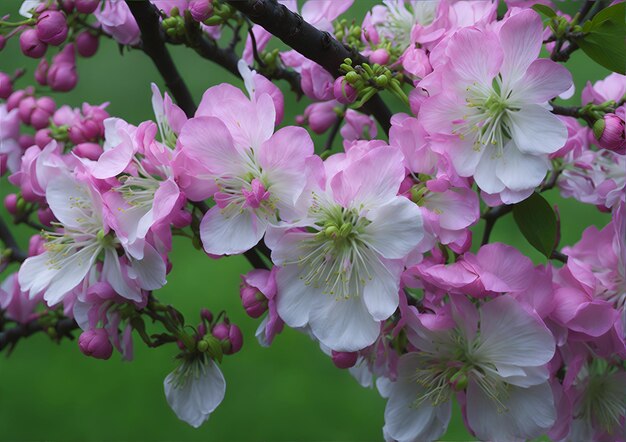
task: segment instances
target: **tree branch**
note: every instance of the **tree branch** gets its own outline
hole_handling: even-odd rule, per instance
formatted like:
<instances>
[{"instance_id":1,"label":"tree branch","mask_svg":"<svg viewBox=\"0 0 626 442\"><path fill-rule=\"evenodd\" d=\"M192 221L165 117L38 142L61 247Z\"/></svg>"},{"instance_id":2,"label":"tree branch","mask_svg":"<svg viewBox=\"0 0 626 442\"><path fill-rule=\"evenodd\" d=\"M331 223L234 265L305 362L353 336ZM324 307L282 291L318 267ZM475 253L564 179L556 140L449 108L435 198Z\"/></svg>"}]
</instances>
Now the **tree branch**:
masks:
<instances>
[{"instance_id":1,"label":"tree branch","mask_svg":"<svg viewBox=\"0 0 626 442\"><path fill-rule=\"evenodd\" d=\"M22 251L10 230L2 217L0 217L0 238L11 252L9 259L11 261L23 262L27 258L27 254L23 251Z\"/></svg>"},{"instance_id":2,"label":"tree branch","mask_svg":"<svg viewBox=\"0 0 626 442\"><path fill-rule=\"evenodd\" d=\"M28 337L38 332L45 331L49 331L43 327L37 319L23 324L17 324L13 327L4 331L0 332L0 351L7 347L14 348L20 339ZM58 337L66 336L72 338L71 332L76 329L78 329L78 324L73 319L67 318L58 320L54 327L54 331Z\"/></svg>"},{"instance_id":3,"label":"tree branch","mask_svg":"<svg viewBox=\"0 0 626 442\"><path fill-rule=\"evenodd\" d=\"M349 50L327 32L322 32L307 22L299 15L273 0L227 0L232 6L247 16L250 20L259 25L305 57L319 64L336 78L341 75L339 68L346 58L351 58L357 64L367 63L367 59L358 53ZM388 135L390 127L391 112L377 94L363 106L365 111L372 114Z\"/></svg>"},{"instance_id":4,"label":"tree branch","mask_svg":"<svg viewBox=\"0 0 626 442\"><path fill-rule=\"evenodd\" d=\"M188 117L193 117L196 107L192 97L184 81L180 75L165 45L160 26L158 10L148 0L137 1L125 0L136 20L141 32L141 48L152 60L166 83L167 88L170 90L177 103Z\"/></svg>"}]
</instances>

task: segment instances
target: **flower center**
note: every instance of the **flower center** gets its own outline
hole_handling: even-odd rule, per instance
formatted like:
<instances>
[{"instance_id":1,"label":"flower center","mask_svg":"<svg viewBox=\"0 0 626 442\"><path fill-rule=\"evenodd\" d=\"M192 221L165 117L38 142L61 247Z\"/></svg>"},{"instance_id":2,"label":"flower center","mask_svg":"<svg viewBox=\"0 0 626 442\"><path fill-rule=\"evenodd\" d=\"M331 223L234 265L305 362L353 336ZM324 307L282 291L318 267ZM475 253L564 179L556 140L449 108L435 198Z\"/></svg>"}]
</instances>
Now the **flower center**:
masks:
<instances>
[{"instance_id":1,"label":"flower center","mask_svg":"<svg viewBox=\"0 0 626 442\"><path fill-rule=\"evenodd\" d=\"M428 26L434 20L437 6L437 2L429 2L420 1L409 4L402 0L385 0L384 3L388 12L385 22L379 25L382 35L386 38L391 40L394 45L403 49L407 47L411 41L411 32L415 24L419 24L423 26Z\"/></svg>"},{"instance_id":2,"label":"flower center","mask_svg":"<svg viewBox=\"0 0 626 442\"><path fill-rule=\"evenodd\" d=\"M119 181L123 184L113 189L117 192L119 192L127 203L132 206L141 208L152 207L154 200L155 193L159 187L159 181L155 178L151 177L137 177L129 175L119 177Z\"/></svg>"}]
</instances>

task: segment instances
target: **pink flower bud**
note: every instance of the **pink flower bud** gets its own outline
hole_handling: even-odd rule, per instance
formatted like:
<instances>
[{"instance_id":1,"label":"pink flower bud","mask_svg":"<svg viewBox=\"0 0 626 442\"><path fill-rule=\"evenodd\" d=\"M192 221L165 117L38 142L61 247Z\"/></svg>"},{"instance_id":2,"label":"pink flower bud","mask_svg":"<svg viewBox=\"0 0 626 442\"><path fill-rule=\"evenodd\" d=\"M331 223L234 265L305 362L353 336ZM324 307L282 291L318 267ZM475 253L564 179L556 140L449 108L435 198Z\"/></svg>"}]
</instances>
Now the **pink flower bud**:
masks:
<instances>
[{"instance_id":1,"label":"pink flower bud","mask_svg":"<svg viewBox=\"0 0 626 442\"><path fill-rule=\"evenodd\" d=\"M41 148L43 149L52 139L50 135L50 131L47 127L42 129L38 130L35 135L35 144Z\"/></svg>"},{"instance_id":2,"label":"pink flower bud","mask_svg":"<svg viewBox=\"0 0 626 442\"><path fill-rule=\"evenodd\" d=\"M102 147L99 144L91 142L84 142L86 143L81 143L75 146L72 152L78 156L84 158L95 161L99 158L103 151Z\"/></svg>"},{"instance_id":3,"label":"pink flower bud","mask_svg":"<svg viewBox=\"0 0 626 442\"><path fill-rule=\"evenodd\" d=\"M18 142L21 148L26 149L31 146L35 145L35 143L34 136L29 134L21 134L18 139Z\"/></svg>"},{"instance_id":4,"label":"pink flower bud","mask_svg":"<svg viewBox=\"0 0 626 442\"><path fill-rule=\"evenodd\" d=\"M49 227L51 227L52 223L56 219L52 211L49 207L44 208L46 209L38 209L37 214L38 218L42 225Z\"/></svg>"},{"instance_id":5,"label":"pink flower bud","mask_svg":"<svg viewBox=\"0 0 626 442\"><path fill-rule=\"evenodd\" d=\"M22 32L19 39L21 49L24 54L25 55L32 58L41 58L45 53L47 49L47 44L39 40L36 29L31 28Z\"/></svg>"},{"instance_id":6,"label":"pink flower bud","mask_svg":"<svg viewBox=\"0 0 626 442\"><path fill-rule=\"evenodd\" d=\"M48 71L47 78L47 83L53 90L57 91L66 92L72 90L76 85L78 81L78 76L76 70L74 50L74 44L70 44L65 46L63 50L53 58L52 64Z\"/></svg>"},{"instance_id":7,"label":"pink flower bud","mask_svg":"<svg viewBox=\"0 0 626 442\"><path fill-rule=\"evenodd\" d=\"M238 326L229 323L221 322L214 327L212 331L212 335L223 343L223 349L225 354L233 354L238 352L241 348L243 344L243 337L241 331Z\"/></svg>"},{"instance_id":8,"label":"pink flower bud","mask_svg":"<svg viewBox=\"0 0 626 442\"><path fill-rule=\"evenodd\" d=\"M0 99L6 99L11 95L13 91L12 86L11 77L7 74L3 72L0 72Z\"/></svg>"},{"instance_id":9,"label":"pink flower bud","mask_svg":"<svg viewBox=\"0 0 626 442\"><path fill-rule=\"evenodd\" d=\"M79 34L76 39L76 47L78 54L85 58L93 56L97 52L99 44L99 38L87 31L84 31Z\"/></svg>"},{"instance_id":10,"label":"pink flower bud","mask_svg":"<svg viewBox=\"0 0 626 442\"><path fill-rule=\"evenodd\" d=\"M38 17L36 26L37 36L41 42L54 46L58 46L66 40L68 33L68 27L66 21L66 17L63 12L52 10L46 10Z\"/></svg>"},{"instance_id":11,"label":"pink flower bud","mask_svg":"<svg viewBox=\"0 0 626 442\"><path fill-rule=\"evenodd\" d=\"M14 194L8 194L4 199L4 203L5 207L10 214L15 216L16 215L18 211L17 206L18 197L17 195L13 193Z\"/></svg>"},{"instance_id":12,"label":"pink flower bud","mask_svg":"<svg viewBox=\"0 0 626 442\"><path fill-rule=\"evenodd\" d=\"M267 311L268 307L268 299L258 289L243 282L240 287L240 296L245 310L248 315L253 318L257 318Z\"/></svg>"},{"instance_id":13,"label":"pink flower bud","mask_svg":"<svg viewBox=\"0 0 626 442\"><path fill-rule=\"evenodd\" d=\"M60 6L62 10L68 13L72 12L75 6L74 0L58 0Z\"/></svg>"},{"instance_id":14,"label":"pink flower bud","mask_svg":"<svg viewBox=\"0 0 626 442\"><path fill-rule=\"evenodd\" d=\"M2 51L6 45L6 43L7 39L2 35L0 35L0 51Z\"/></svg>"},{"instance_id":15,"label":"pink flower bud","mask_svg":"<svg viewBox=\"0 0 626 442\"><path fill-rule=\"evenodd\" d=\"M30 123L31 116L33 112L36 107L36 101L34 97L28 96L19 102L18 110L18 114L21 121L25 124L29 125Z\"/></svg>"},{"instance_id":16,"label":"pink flower bud","mask_svg":"<svg viewBox=\"0 0 626 442\"><path fill-rule=\"evenodd\" d=\"M44 58L42 58L39 63L35 71L34 76L36 80L39 84L44 86L47 85L47 73L49 68L49 64L47 60Z\"/></svg>"},{"instance_id":17,"label":"pink flower bud","mask_svg":"<svg viewBox=\"0 0 626 442\"><path fill-rule=\"evenodd\" d=\"M372 63L375 63L381 65L385 65L388 63L389 59L389 54L387 50L383 48L379 48L374 51L370 54L369 58Z\"/></svg>"},{"instance_id":18,"label":"pink flower bud","mask_svg":"<svg viewBox=\"0 0 626 442\"><path fill-rule=\"evenodd\" d=\"M197 326L197 336L200 338L204 337L207 333L207 328L205 323L203 322Z\"/></svg>"},{"instance_id":19,"label":"pink flower bud","mask_svg":"<svg viewBox=\"0 0 626 442\"><path fill-rule=\"evenodd\" d=\"M88 356L91 356L98 359L103 359L105 360L110 358L112 354L113 348L109 340L106 330L98 327L97 329L89 330L82 333L79 338L79 346L82 353Z\"/></svg>"},{"instance_id":20,"label":"pink flower bud","mask_svg":"<svg viewBox=\"0 0 626 442\"><path fill-rule=\"evenodd\" d=\"M185 210L178 210L174 215L172 221L172 225L176 228L181 229L190 225L192 221L192 217L191 213Z\"/></svg>"},{"instance_id":21,"label":"pink flower bud","mask_svg":"<svg viewBox=\"0 0 626 442\"><path fill-rule=\"evenodd\" d=\"M192 17L195 21L202 22L210 17L213 11L212 4L210 0L191 0L188 6Z\"/></svg>"},{"instance_id":22,"label":"pink flower bud","mask_svg":"<svg viewBox=\"0 0 626 442\"><path fill-rule=\"evenodd\" d=\"M625 144L625 122L615 114L611 113L604 116L603 120L597 120L593 128L594 135L602 148L615 151L621 149Z\"/></svg>"},{"instance_id":23,"label":"pink flower bud","mask_svg":"<svg viewBox=\"0 0 626 442\"><path fill-rule=\"evenodd\" d=\"M45 251L45 241L42 235L38 234L32 236L29 240L28 251L28 256L37 256Z\"/></svg>"},{"instance_id":24,"label":"pink flower bud","mask_svg":"<svg viewBox=\"0 0 626 442\"><path fill-rule=\"evenodd\" d=\"M213 315L211 311L203 307L200 313L201 317L202 318L207 321L210 322L213 320Z\"/></svg>"},{"instance_id":25,"label":"pink flower bud","mask_svg":"<svg viewBox=\"0 0 626 442\"><path fill-rule=\"evenodd\" d=\"M348 104L354 102L358 96L358 92L352 85L345 81L345 77L341 76L336 79L333 86L333 94L335 99L340 103L344 104Z\"/></svg>"},{"instance_id":26,"label":"pink flower bud","mask_svg":"<svg viewBox=\"0 0 626 442\"><path fill-rule=\"evenodd\" d=\"M90 14L94 12L97 8L99 4L99 0L75 0L75 7L78 12L84 14Z\"/></svg>"},{"instance_id":27,"label":"pink flower bud","mask_svg":"<svg viewBox=\"0 0 626 442\"><path fill-rule=\"evenodd\" d=\"M338 352L333 350L331 353L333 362L336 367L341 369L345 369L353 367L356 363L358 356L358 352Z\"/></svg>"},{"instance_id":28,"label":"pink flower bud","mask_svg":"<svg viewBox=\"0 0 626 442\"><path fill-rule=\"evenodd\" d=\"M310 127L315 133L320 134L324 132L334 124L338 117L333 108L337 105L337 101L326 101L328 102L313 103L306 108L304 115L308 122Z\"/></svg>"},{"instance_id":29,"label":"pink flower bud","mask_svg":"<svg viewBox=\"0 0 626 442\"><path fill-rule=\"evenodd\" d=\"M8 97L7 102L7 110L11 111L19 106L19 104L24 98L28 96L32 96L34 90L30 87L23 90L18 90L14 92Z\"/></svg>"}]
</instances>

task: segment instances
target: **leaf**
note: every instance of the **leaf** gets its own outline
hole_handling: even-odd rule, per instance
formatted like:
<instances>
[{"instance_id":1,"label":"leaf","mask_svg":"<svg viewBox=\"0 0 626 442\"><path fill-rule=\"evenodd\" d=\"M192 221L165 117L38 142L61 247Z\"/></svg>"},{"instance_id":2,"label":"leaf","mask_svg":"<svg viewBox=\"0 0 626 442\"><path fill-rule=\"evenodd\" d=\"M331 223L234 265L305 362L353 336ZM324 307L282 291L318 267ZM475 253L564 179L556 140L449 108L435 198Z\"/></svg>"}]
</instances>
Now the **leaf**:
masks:
<instances>
[{"instance_id":1,"label":"leaf","mask_svg":"<svg viewBox=\"0 0 626 442\"><path fill-rule=\"evenodd\" d=\"M539 193L533 193L529 198L513 206L513 214L515 221L523 235L532 246L548 258L550 257L556 245L557 237L557 219L554 211L548 202Z\"/></svg>"},{"instance_id":2,"label":"leaf","mask_svg":"<svg viewBox=\"0 0 626 442\"><path fill-rule=\"evenodd\" d=\"M541 4L536 4L532 6L532 9L548 18L555 18L557 15L555 11L551 8L548 6Z\"/></svg>"},{"instance_id":3,"label":"leaf","mask_svg":"<svg viewBox=\"0 0 626 442\"><path fill-rule=\"evenodd\" d=\"M626 74L626 25L625 21L626 7L626 3L619 3L604 9L597 14L590 22L586 22L583 27L585 35L574 40L577 45L592 59L604 67L618 73Z\"/></svg>"}]
</instances>

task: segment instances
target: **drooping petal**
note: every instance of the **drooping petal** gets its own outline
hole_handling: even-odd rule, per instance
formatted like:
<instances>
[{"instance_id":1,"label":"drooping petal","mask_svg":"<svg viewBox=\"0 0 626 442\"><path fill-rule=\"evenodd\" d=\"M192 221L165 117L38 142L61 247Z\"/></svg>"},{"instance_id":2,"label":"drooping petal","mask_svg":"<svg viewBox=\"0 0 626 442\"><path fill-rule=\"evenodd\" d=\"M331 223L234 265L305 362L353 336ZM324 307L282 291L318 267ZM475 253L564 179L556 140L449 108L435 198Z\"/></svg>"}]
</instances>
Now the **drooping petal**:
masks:
<instances>
[{"instance_id":1,"label":"drooping petal","mask_svg":"<svg viewBox=\"0 0 626 442\"><path fill-rule=\"evenodd\" d=\"M167 401L178 418L197 428L208 419L211 413L217 408L224 398L226 385L225 380L218 366L211 359L205 363L199 362L189 362L201 364L198 370L193 370L183 379L179 379L176 372L171 373L164 379L164 388Z\"/></svg>"},{"instance_id":2,"label":"drooping petal","mask_svg":"<svg viewBox=\"0 0 626 442\"><path fill-rule=\"evenodd\" d=\"M276 304L278 314L283 321L291 327L295 328L304 326L308 323L311 312L319 303L320 299L324 296L319 289L314 288L311 284L306 285L301 278L303 269L296 265L286 265L278 270L276 277L277 281L277 287Z\"/></svg>"}]
</instances>

